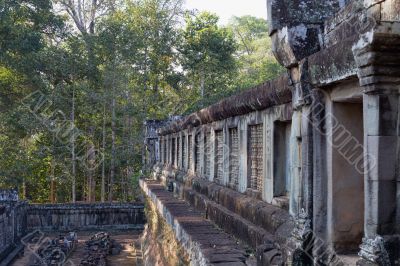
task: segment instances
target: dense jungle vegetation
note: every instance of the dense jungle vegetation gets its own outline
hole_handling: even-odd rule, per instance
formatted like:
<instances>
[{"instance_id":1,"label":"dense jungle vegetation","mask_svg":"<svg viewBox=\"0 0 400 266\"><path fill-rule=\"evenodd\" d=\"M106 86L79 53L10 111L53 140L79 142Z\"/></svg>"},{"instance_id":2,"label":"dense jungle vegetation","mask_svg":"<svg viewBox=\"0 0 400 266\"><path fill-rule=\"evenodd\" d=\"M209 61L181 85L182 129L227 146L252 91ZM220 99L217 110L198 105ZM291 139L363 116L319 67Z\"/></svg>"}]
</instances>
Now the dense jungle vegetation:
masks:
<instances>
[{"instance_id":1,"label":"dense jungle vegetation","mask_svg":"<svg viewBox=\"0 0 400 266\"><path fill-rule=\"evenodd\" d=\"M233 17L228 25L220 25L215 14L186 9L182 0L0 0L0 188L17 188L22 198L33 202L120 201L134 200L137 192L137 180L141 173L143 133L143 122L147 119L164 119L172 115L187 114L217 101L224 97L256 85L277 76L282 70L272 55L266 20L249 16Z\"/></svg>"}]
</instances>

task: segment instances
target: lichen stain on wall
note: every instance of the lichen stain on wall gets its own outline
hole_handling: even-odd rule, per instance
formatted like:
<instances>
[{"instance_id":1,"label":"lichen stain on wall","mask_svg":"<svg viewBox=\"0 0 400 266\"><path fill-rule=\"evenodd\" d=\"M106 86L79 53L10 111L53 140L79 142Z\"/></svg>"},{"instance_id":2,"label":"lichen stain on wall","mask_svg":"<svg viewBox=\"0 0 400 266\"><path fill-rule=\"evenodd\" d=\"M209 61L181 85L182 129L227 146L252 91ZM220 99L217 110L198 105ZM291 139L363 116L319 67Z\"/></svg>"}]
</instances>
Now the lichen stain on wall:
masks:
<instances>
[{"instance_id":1,"label":"lichen stain on wall","mask_svg":"<svg viewBox=\"0 0 400 266\"><path fill-rule=\"evenodd\" d=\"M148 223L145 227L142 237L142 243L143 261L145 266L183 266L190 265L190 260L188 255L180 244L176 238L172 229L158 212L154 204L148 199L146 199L146 214Z\"/></svg>"}]
</instances>

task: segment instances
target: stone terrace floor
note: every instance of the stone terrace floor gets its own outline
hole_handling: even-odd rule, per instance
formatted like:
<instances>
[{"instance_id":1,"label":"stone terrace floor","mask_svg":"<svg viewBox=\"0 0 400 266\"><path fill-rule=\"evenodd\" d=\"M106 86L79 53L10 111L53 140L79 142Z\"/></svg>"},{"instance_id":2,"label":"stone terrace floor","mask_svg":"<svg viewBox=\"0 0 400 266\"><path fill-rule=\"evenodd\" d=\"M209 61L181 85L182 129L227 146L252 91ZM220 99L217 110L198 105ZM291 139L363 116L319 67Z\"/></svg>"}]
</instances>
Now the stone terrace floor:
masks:
<instances>
[{"instance_id":1,"label":"stone terrace floor","mask_svg":"<svg viewBox=\"0 0 400 266\"><path fill-rule=\"evenodd\" d=\"M143 265L142 260L142 255L140 251L134 246L140 246L140 237L141 231L116 231L114 232L109 232L112 239L115 239L118 243L122 245L123 249L119 255L111 255L107 257L107 265L110 266L139 266ZM72 266L79 266L82 259L84 257L85 251L84 252L85 242L96 232L77 232L78 236L78 244L76 248L68 259L68 263L65 265ZM17 259L10 265L14 266L25 266L29 265L30 257L33 253L26 246L24 256ZM50 238L54 238L59 235L55 233L49 233L44 236L44 239Z\"/></svg>"},{"instance_id":2,"label":"stone terrace floor","mask_svg":"<svg viewBox=\"0 0 400 266\"><path fill-rule=\"evenodd\" d=\"M255 258L251 257L247 254L245 246L241 245L237 240L217 227L214 223L204 218L203 214L195 210L187 203L183 200L174 197L173 193L167 191L163 185L155 181L141 180L141 185L146 194L156 205L158 210L172 227L179 241L188 253L194 265L214 265L223 266L255 265Z\"/></svg>"}]
</instances>

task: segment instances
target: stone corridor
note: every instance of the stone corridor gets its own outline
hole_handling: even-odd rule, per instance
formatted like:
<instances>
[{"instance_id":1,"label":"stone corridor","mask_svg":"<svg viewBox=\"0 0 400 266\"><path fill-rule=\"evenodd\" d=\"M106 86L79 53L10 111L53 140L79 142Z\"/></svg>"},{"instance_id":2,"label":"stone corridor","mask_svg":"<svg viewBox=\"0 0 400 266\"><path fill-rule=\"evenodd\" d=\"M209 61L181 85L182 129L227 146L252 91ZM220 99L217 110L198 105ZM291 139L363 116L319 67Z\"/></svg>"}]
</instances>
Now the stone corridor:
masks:
<instances>
[{"instance_id":1,"label":"stone corridor","mask_svg":"<svg viewBox=\"0 0 400 266\"><path fill-rule=\"evenodd\" d=\"M275 57L288 71L275 80L271 80L191 114L164 121L150 120L145 123L145 171L150 172L150 178L159 182L196 208L203 211L207 218L263 255L257 257L259 265L276 265L271 261L261 261L272 250L279 255L280 265L398 265L400 254L400 81L400 19L400 2L396 0L335 0L319 1L267 0L269 27ZM279 217L285 217L285 223Z\"/></svg>"}]
</instances>

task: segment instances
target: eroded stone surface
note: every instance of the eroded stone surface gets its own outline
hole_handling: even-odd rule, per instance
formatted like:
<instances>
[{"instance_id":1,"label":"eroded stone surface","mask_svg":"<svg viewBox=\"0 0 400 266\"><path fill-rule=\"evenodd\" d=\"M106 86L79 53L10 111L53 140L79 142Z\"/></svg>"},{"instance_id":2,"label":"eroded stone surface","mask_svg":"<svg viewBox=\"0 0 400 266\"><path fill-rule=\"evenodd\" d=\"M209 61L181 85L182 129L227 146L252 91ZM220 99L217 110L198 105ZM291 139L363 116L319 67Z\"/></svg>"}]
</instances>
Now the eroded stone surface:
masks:
<instances>
[{"instance_id":1,"label":"eroded stone surface","mask_svg":"<svg viewBox=\"0 0 400 266\"><path fill-rule=\"evenodd\" d=\"M239 244L237 240L228 234L217 228L215 224L204 218L202 213L192 208L189 204L182 200L175 198L172 192L168 192L163 185L158 182L141 180L141 186L145 193L156 206L159 211L170 225L175 233L177 238L186 250L190 257L192 265L253 265L249 260L249 255L246 251L243 245Z\"/></svg>"}]
</instances>

